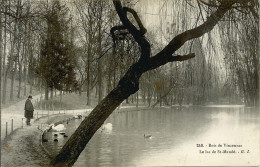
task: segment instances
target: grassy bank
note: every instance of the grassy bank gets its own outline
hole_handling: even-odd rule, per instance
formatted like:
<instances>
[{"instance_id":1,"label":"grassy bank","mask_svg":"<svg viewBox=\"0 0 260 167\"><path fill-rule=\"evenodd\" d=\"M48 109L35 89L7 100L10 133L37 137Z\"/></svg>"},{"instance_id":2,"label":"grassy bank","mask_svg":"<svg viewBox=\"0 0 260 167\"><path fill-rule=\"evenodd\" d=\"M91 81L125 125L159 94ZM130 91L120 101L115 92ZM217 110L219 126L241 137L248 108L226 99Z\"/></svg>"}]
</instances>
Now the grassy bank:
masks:
<instances>
[{"instance_id":1,"label":"grassy bank","mask_svg":"<svg viewBox=\"0 0 260 167\"><path fill-rule=\"evenodd\" d=\"M26 84L26 88L25 87L23 82L22 81L21 88L21 95L19 99L18 96L18 91L19 85L18 80L15 80L13 88L13 100L10 100L11 85L11 81L8 77L7 81L6 90L6 102L4 105L2 102L1 107L1 108L5 108L10 106L17 102L25 99L30 95L35 95L40 94L39 88L33 87L32 88L32 93L30 93L30 85L28 84ZM2 81L1 90L1 95L3 98L3 83ZM24 92L24 90L25 91L25 95ZM25 90L26 89L26 92Z\"/></svg>"},{"instance_id":2,"label":"grassy bank","mask_svg":"<svg viewBox=\"0 0 260 167\"><path fill-rule=\"evenodd\" d=\"M36 109L47 110L69 110L84 109L93 108L98 104L98 100L94 93L91 96L91 104L89 105L87 105L87 94L88 93L84 92L80 95L75 93L70 93L62 95L62 98L60 102L60 95L54 96L52 100L51 99L47 100L42 99L42 100L37 103L36 108ZM126 101L124 101L122 105L123 106L136 106L136 103L132 103L126 104ZM141 103L141 101L140 99L139 106L143 106L146 104Z\"/></svg>"},{"instance_id":3,"label":"grassy bank","mask_svg":"<svg viewBox=\"0 0 260 167\"><path fill-rule=\"evenodd\" d=\"M92 96L91 97L91 105L87 106L87 95L84 91L81 95L74 93L70 93L62 95L62 98L60 98L60 95L54 96L53 99L45 100L44 99L38 102L36 106L36 109L51 110L59 110L59 109L63 110L82 109L91 108L95 107L97 103L97 99L94 95Z\"/></svg>"}]
</instances>

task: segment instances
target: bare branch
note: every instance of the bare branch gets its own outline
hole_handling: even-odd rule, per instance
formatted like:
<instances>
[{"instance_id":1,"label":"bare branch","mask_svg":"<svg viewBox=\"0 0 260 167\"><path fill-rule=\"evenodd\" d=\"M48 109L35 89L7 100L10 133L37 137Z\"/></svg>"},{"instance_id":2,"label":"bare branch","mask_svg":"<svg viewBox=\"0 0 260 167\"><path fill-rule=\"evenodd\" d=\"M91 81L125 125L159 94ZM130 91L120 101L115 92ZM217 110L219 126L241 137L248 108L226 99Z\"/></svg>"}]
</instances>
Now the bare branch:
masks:
<instances>
[{"instance_id":1,"label":"bare branch","mask_svg":"<svg viewBox=\"0 0 260 167\"><path fill-rule=\"evenodd\" d=\"M131 13L134 17L137 22L140 29L139 32L142 34L140 35L144 35L147 31L143 25L139 17L136 12L136 11L133 10L133 9L126 7L123 8L123 9L125 13L126 17L127 16L127 12Z\"/></svg>"},{"instance_id":2,"label":"bare branch","mask_svg":"<svg viewBox=\"0 0 260 167\"><path fill-rule=\"evenodd\" d=\"M169 62L180 61L184 61L195 57L195 53L191 53L186 55L180 56L182 55L171 56L173 55L161 57L162 56L155 56L151 58L150 59L149 70L151 70L163 65Z\"/></svg>"},{"instance_id":3,"label":"bare branch","mask_svg":"<svg viewBox=\"0 0 260 167\"><path fill-rule=\"evenodd\" d=\"M125 31L127 30L125 26L115 26L111 28L110 31L111 36L112 34L113 42L115 42L117 40L124 40L126 35L129 33Z\"/></svg>"},{"instance_id":4,"label":"bare branch","mask_svg":"<svg viewBox=\"0 0 260 167\"><path fill-rule=\"evenodd\" d=\"M119 1L121 0L113 0L114 5L120 19L123 24L128 30L131 33L135 40L137 42L141 49L141 54L142 52L140 59L144 59L147 60L150 56L151 52L151 48L150 44L147 40L144 35L146 31L139 17L136 12L132 9L124 7L123 9L121 2ZM130 21L127 17L127 12L130 12L134 17L137 22L140 29L139 31Z\"/></svg>"},{"instance_id":5,"label":"bare branch","mask_svg":"<svg viewBox=\"0 0 260 167\"><path fill-rule=\"evenodd\" d=\"M211 7L218 7L220 6L210 3L208 3L202 0L198 0L203 4Z\"/></svg>"},{"instance_id":6,"label":"bare branch","mask_svg":"<svg viewBox=\"0 0 260 167\"><path fill-rule=\"evenodd\" d=\"M103 52L105 53L103 53L97 58L91 61L92 62L96 61L102 58L113 46L110 47Z\"/></svg>"},{"instance_id":7,"label":"bare branch","mask_svg":"<svg viewBox=\"0 0 260 167\"><path fill-rule=\"evenodd\" d=\"M177 61L184 61L195 57L195 53L191 53L186 55L181 55L171 56L169 60L170 62Z\"/></svg>"}]
</instances>

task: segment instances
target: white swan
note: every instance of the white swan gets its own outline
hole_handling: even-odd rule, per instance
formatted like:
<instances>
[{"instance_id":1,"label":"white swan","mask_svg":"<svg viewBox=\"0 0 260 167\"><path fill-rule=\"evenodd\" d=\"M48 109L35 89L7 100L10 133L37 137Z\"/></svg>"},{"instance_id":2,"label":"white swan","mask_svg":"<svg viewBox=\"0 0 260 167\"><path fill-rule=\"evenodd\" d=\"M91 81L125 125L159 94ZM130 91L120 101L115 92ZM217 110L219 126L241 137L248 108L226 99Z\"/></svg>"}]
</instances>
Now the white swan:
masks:
<instances>
[{"instance_id":1,"label":"white swan","mask_svg":"<svg viewBox=\"0 0 260 167\"><path fill-rule=\"evenodd\" d=\"M62 124L60 124L56 126L53 124L51 124L50 127L50 129L52 129L56 131L61 131L65 130L65 126Z\"/></svg>"},{"instance_id":2,"label":"white swan","mask_svg":"<svg viewBox=\"0 0 260 167\"><path fill-rule=\"evenodd\" d=\"M82 115L75 115L74 118L77 119L81 119L82 117Z\"/></svg>"},{"instance_id":3,"label":"white swan","mask_svg":"<svg viewBox=\"0 0 260 167\"><path fill-rule=\"evenodd\" d=\"M112 131L112 124L110 123L106 123L108 124L103 124L102 127L102 132L103 130Z\"/></svg>"}]
</instances>

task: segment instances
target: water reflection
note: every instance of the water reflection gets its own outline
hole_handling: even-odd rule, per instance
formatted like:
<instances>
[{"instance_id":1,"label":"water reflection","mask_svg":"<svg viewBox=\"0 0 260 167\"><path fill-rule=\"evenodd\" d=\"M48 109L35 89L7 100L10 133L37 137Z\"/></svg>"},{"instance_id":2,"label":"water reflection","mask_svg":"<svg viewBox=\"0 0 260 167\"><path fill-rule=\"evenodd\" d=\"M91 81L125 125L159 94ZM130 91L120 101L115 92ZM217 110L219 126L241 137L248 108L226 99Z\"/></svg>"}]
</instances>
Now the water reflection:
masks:
<instances>
[{"instance_id":1,"label":"water reflection","mask_svg":"<svg viewBox=\"0 0 260 167\"><path fill-rule=\"evenodd\" d=\"M100 130L96 133L80 156L74 166L151 166L180 165L190 165L201 164L202 159L206 165L212 157L203 156L198 153L198 149L195 144L202 143L219 143L242 144L251 149L252 153L250 156L259 155L259 147L255 148L255 144L259 143L259 123L260 115L257 110L238 107L232 108L228 107L224 108L216 107L191 107L180 109L161 109L145 110L117 113L112 114L106 122L113 124L112 132L108 133ZM59 143L50 142L46 145L55 155L67 139L60 137ZM68 123L66 133L70 136L81 121L77 120ZM229 160L229 156L218 157L214 157L212 164L216 161ZM151 139L144 139L144 134L150 134L154 137ZM53 134L48 134L48 137L54 139ZM248 158L252 162L255 160Z\"/></svg>"}]
</instances>

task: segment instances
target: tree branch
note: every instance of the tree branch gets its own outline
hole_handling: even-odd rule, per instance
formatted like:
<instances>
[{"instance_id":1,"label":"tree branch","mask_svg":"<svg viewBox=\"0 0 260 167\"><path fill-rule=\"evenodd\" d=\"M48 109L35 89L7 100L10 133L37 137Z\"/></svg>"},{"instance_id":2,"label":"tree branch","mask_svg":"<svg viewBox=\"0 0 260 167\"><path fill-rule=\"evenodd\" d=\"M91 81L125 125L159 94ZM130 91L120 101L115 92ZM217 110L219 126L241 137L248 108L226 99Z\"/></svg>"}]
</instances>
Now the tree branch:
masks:
<instances>
[{"instance_id":1,"label":"tree branch","mask_svg":"<svg viewBox=\"0 0 260 167\"><path fill-rule=\"evenodd\" d=\"M120 0L113 0L114 5L120 19L123 24L124 27L128 29L128 30L134 38L136 42L137 42L141 49L141 56L140 60L145 59L143 60L147 60L150 56L151 52L151 48L150 44L147 40L144 35L146 32L146 30L143 25L139 17L135 11L133 9L125 7L123 8L121 3ZM127 12L131 13L135 19L140 29L139 31L130 21L127 16Z\"/></svg>"},{"instance_id":2,"label":"tree branch","mask_svg":"<svg viewBox=\"0 0 260 167\"><path fill-rule=\"evenodd\" d=\"M127 7L123 7L123 9L125 13L124 13L127 18L127 12L131 13L134 17L136 21L137 22L140 29L141 30L138 30L141 35L144 35L147 31L143 25L140 19L135 10L132 9Z\"/></svg>"},{"instance_id":3,"label":"tree branch","mask_svg":"<svg viewBox=\"0 0 260 167\"><path fill-rule=\"evenodd\" d=\"M219 22L226 12L231 9L234 2L232 2L226 1L225 3L221 4L213 14L211 14L205 22L199 26L195 28L186 31L180 34L173 38L165 48L155 56L151 57L150 62L150 66L149 70L154 69L167 63L167 62L185 60L185 58L183 57L172 58L172 54L185 44L184 43L192 39L198 38L205 34L213 29L215 25ZM192 58L192 56L194 57L195 55L190 54L191 57L187 55L184 57L188 58Z\"/></svg>"},{"instance_id":4,"label":"tree branch","mask_svg":"<svg viewBox=\"0 0 260 167\"><path fill-rule=\"evenodd\" d=\"M186 55L180 56L182 55L171 56L169 60L169 62L178 61L184 61L195 57L195 53L191 53Z\"/></svg>"},{"instance_id":5,"label":"tree branch","mask_svg":"<svg viewBox=\"0 0 260 167\"><path fill-rule=\"evenodd\" d=\"M169 62L180 61L184 61L195 57L195 53L191 53L186 55L180 56L182 55L171 56L173 55L167 56L155 56L151 58L150 59L149 70L151 70L163 65Z\"/></svg>"},{"instance_id":6,"label":"tree branch","mask_svg":"<svg viewBox=\"0 0 260 167\"><path fill-rule=\"evenodd\" d=\"M207 6L212 7L218 7L220 6L210 3L208 3L203 0L199 0L201 3Z\"/></svg>"},{"instance_id":7,"label":"tree branch","mask_svg":"<svg viewBox=\"0 0 260 167\"><path fill-rule=\"evenodd\" d=\"M125 30L127 30L125 26L115 26L111 28L110 31L111 36L112 34L113 42L115 42L117 40L124 40L126 35L129 33Z\"/></svg>"}]
</instances>

